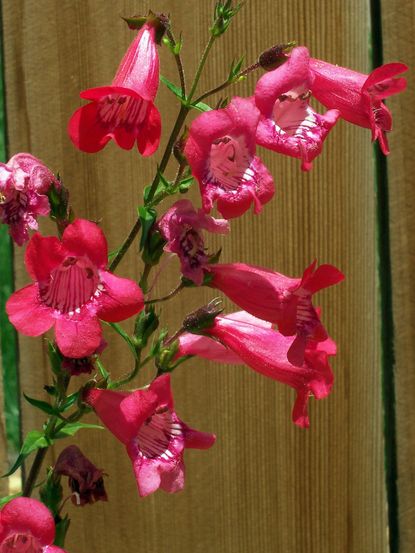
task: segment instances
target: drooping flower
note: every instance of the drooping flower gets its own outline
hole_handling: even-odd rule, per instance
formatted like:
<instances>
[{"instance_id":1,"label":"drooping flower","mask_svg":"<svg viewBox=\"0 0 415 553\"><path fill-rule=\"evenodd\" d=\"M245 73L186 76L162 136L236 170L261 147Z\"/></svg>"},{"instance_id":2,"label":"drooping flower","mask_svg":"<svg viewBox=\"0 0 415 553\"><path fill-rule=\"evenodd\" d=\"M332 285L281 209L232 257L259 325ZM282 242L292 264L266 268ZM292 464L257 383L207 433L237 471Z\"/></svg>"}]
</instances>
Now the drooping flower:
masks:
<instances>
[{"instance_id":1,"label":"drooping flower","mask_svg":"<svg viewBox=\"0 0 415 553\"><path fill-rule=\"evenodd\" d=\"M403 91L406 87L406 80L402 78L394 78L408 69L404 63L389 63L377 68L368 75L316 59L310 59L310 68L314 76L311 88L313 96L328 108L335 108L339 110L342 118L354 124L371 129L373 141L378 140L382 151L386 156L389 152L388 143L386 133L392 130L392 117L390 111L382 101L389 96Z\"/></svg>"},{"instance_id":2,"label":"drooping flower","mask_svg":"<svg viewBox=\"0 0 415 553\"><path fill-rule=\"evenodd\" d=\"M59 547L52 545L55 537L55 525L53 517L51 513L44 504L35 499L24 497L19 497L13 499L4 506L0 512L0 553L65 553L65 551Z\"/></svg>"},{"instance_id":3,"label":"drooping flower","mask_svg":"<svg viewBox=\"0 0 415 553\"><path fill-rule=\"evenodd\" d=\"M260 113L249 100L235 97L226 108L203 113L192 122L185 148L185 153L193 173L199 182L204 212L210 212L215 202L220 213L227 219L241 216L253 204L255 213L259 213L263 205L272 199L274 192L274 185L272 177L263 163L256 155L255 135Z\"/></svg>"},{"instance_id":4,"label":"drooping flower","mask_svg":"<svg viewBox=\"0 0 415 553\"><path fill-rule=\"evenodd\" d=\"M69 485L73 494L71 499L73 504L79 506L83 506L87 504L92 504L97 501L106 501L108 500L104 485L103 474L103 470L97 468L81 451L76 445L72 445L65 448L60 454L53 469L55 475L63 476L67 476Z\"/></svg>"},{"instance_id":5,"label":"drooping flower","mask_svg":"<svg viewBox=\"0 0 415 553\"><path fill-rule=\"evenodd\" d=\"M306 47L296 47L292 52L287 61L276 69L263 75L257 83L255 93L255 102L262 115L257 128L257 144L280 153L302 159L302 170L311 170L313 158L321 153L323 143L328 133L336 122L340 114L338 110L330 110L323 114L317 113L310 105L310 90L313 79L313 75L309 67L310 58Z\"/></svg>"},{"instance_id":6,"label":"drooping flower","mask_svg":"<svg viewBox=\"0 0 415 553\"><path fill-rule=\"evenodd\" d=\"M39 336L54 326L57 345L64 356L74 358L80 358L92 355L101 344L102 332L99 319L110 322L121 321L139 312L143 307L143 293L134 281L116 276L106 270L107 260L107 242L101 229L94 223L81 219L77 219L65 229L61 240L55 237L44 237L37 233L31 239L26 250L25 261L26 267L34 282L16 292L9 298L6 307L10 320L19 331L28 336Z\"/></svg>"},{"instance_id":7,"label":"drooping flower","mask_svg":"<svg viewBox=\"0 0 415 553\"><path fill-rule=\"evenodd\" d=\"M225 317L217 316L212 327L205 329L205 334L220 341L224 345L234 352L247 366L268 377L293 387L298 392L292 415L294 423L302 427L309 427L309 421L307 406L309 398L312 394L316 399L321 399L329 395L333 382L333 376L331 368L328 362L328 356L336 354L336 345L330 338L318 343L306 342L304 354L304 361L299 367L290 363L287 358L295 338L291 337L286 337L270 328ZM216 360L221 361L220 356Z\"/></svg>"},{"instance_id":8,"label":"drooping flower","mask_svg":"<svg viewBox=\"0 0 415 553\"><path fill-rule=\"evenodd\" d=\"M50 170L38 159L27 153L19 153L12 157L7 164L0 163L0 222L9 225L9 232L15 242L20 246L29 239L28 229L37 230L38 226L37 219L38 215L48 216L50 209L49 201L46 194L51 186L59 186L58 181Z\"/></svg>"},{"instance_id":9,"label":"drooping flower","mask_svg":"<svg viewBox=\"0 0 415 553\"><path fill-rule=\"evenodd\" d=\"M223 219L217 219L205 214L200 208L197 212L189 200L179 200L170 208L158 222L158 227L163 237L167 242L164 250L178 255L181 263L181 269L184 276L198 285L202 284L204 273L204 268L209 260L208 256L205 249L202 229L212 232L225 234L229 231L229 222Z\"/></svg>"},{"instance_id":10,"label":"drooping flower","mask_svg":"<svg viewBox=\"0 0 415 553\"><path fill-rule=\"evenodd\" d=\"M94 153L104 148L111 138L123 149L131 149L136 141L139 152L144 156L152 155L158 148L161 131L160 115L154 103L159 83L159 59L155 41L156 29L152 23L148 22L140 29L121 62L111 85L89 89L80 93L81 98L92 101L74 112L69 122L68 130L71 140L77 148L88 153Z\"/></svg>"},{"instance_id":11,"label":"drooping flower","mask_svg":"<svg viewBox=\"0 0 415 553\"><path fill-rule=\"evenodd\" d=\"M240 307L254 316L278 325L279 331L285 336L295 336L288 351L288 359L292 364L300 366L303 364L305 347L307 340L323 341L327 339L327 334L312 303L312 295L320 290L335 284L343 280L344 276L338 269L331 265L325 264L320 266L316 269L315 261L304 272L302 278L292 278L264 268L241 263L223 264L215 264L209 265L209 270L212 276L209 286L220 290Z\"/></svg>"},{"instance_id":12,"label":"drooping flower","mask_svg":"<svg viewBox=\"0 0 415 553\"><path fill-rule=\"evenodd\" d=\"M245 364L243 360L232 350L219 341L213 340L206 336L187 332L179 336L178 341L178 348L176 358L178 358L189 355L194 355L212 361L236 365ZM256 318L245 311L241 311L226 315L222 318L248 323L255 326L265 328L271 328L272 323Z\"/></svg>"},{"instance_id":13,"label":"drooping flower","mask_svg":"<svg viewBox=\"0 0 415 553\"><path fill-rule=\"evenodd\" d=\"M207 449L213 445L215 438L214 434L203 433L190 428L179 418L174 409L170 386L170 375L165 374L153 381L147 389L126 393L109 390L93 389L86 392L85 401L92 406L101 420L108 428L126 447L131 460L140 495L145 497L160 488L170 493L180 491L184 486L184 469L183 454L185 448Z\"/></svg>"}]
</instances>

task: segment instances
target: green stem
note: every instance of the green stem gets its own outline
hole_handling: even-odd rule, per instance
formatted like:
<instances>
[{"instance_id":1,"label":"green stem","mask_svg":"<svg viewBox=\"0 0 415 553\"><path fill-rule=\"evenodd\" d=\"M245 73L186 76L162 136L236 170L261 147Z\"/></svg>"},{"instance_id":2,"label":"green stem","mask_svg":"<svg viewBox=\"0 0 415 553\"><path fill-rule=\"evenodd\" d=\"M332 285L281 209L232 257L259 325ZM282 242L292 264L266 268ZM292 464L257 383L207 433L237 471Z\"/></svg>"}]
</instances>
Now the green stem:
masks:
<instances>
[{"instance_id":1,"label":"green stem","mask_svg":"<svg viewBox=\"0 0 415 553\"><path fill-rule=\"evenodd\" d=\"M112 382L108 389L117 389L122 386L127 384L133 380L137 375L142 367L148 363L152 359L152 355L148 355L141 363L139 359L136 359L134 367L132 371L128 375L121 379L117 381Z\"/></svg>"},{"instance_id":2,"label":"green stem","mask_svg":"<svg viewBox=\"0 0 415 553\"><path fill-rule=\"evenodd\" d=\"M233 79L225 81L219 85L207 91L197 98L194 102L195 105L200 102L206 98L214 94L223 90L236 83L243 77L244 77L251 72L259 68L260 64L257 62L252 64L237 74Z\"/></svg>"},{"instance_id":3,"label":"green stem","mask_svg":"<svg viewBox=\"0 0 415 553\"><path fill-rule=\"evenodd\" d=\"M141 227L141 223L140 219L137 219L125 240L114 258L109 266L109 270L113 272L116 268L122 259L132 243L137 235Z\"/></svg>"},{"instance_id":4,"label":"green stem","mask_svg":"<svg viewBox=\"0 0 415 553\"><path fill-rule=\"evenodd\" d=\"M216 36L211 35L203 53L202 57L200 61L193 81L192 86L187 99L188 103L191 103L192 98L196 89L202 73L205 64L211 48L215 42Z\"/></svg>"},{"instance_id":5,"label":"green stem","mask_svg":"<svg viewBox=\"0 0 415 553\"><path fill-rule=\"evenodd\" d=\"M181 85L182 95L183 101L186 97L186 85L184 69L180 54L175 52L174 55L179 75ZM170 29L166 29L166 34L172 44L173 48L178 44L173 34Z\"/></svg>"},{"instance_id":6,"label":"green stem","mask_svg":"<svg viewBox=\"0 0 415 553\"><path fill-rule=\"evenodd\" d=\"M166 295L156 299L150 300L145 301L145 305L150 304L158 303L166 301L170 299L179 293L184 287L182 281L179 285Z\"/></svg>"}]
</instances>

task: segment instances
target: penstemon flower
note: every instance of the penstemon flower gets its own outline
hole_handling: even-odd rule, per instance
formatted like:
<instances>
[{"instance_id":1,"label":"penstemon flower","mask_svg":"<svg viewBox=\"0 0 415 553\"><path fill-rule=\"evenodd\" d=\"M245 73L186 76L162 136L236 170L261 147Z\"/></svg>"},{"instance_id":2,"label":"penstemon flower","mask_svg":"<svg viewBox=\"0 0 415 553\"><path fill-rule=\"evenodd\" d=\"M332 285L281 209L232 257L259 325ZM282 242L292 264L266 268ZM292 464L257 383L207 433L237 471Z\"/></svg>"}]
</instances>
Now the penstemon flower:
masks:
<instances>
[{"instance_id":1,"label":"penstemon flower","mask_svg":"<svg viewBox=\"0 0 415 553\"><path fill-rule=\"evenodd\" d=\"M202 285L204 274L204 269L209 260L208 256L205 249L203 235L201 231L206 230L209 232L226 234L229 230L229 222L223 219L217 219L205 214L200 208L197 212L189 200L179 200L170 208L158 222L158 227L163 237L167 243L163 250L177 254L180 260L182 273L185 277L191 280L198 285Z\"/></svg>"},{"instance_id":2,"label":"penstemon flower","mask_svg":"<svg viewBox=\"0 0 415 553\"><path fill-rule=\"evenodd\" d=\"M25 497L19 497L12 500L4 506L0 512L0 553L65 553L63 549L52 545L55 537L55 525L53 517L47 507L37 500Z\"/></svg>"},{"instance_id":3,"label":"penstemon flower","mask_svg":"<svg viewBox=\"0 0 415 553\"><path fill-rule=\"evenodd\" d=\"M102 469L98 469L82 452L76 445L72 445L65 448L60 454L54 466L53 471L56 476L68 476L68 482L72 492L71 500L74 505L79 506L83 506L87 504L92 504L98 501L108 501L103 479L104 473Z\"/></svg>"},{"instance_id":4,"label":"penstemon flower","mask_svg":"<svg viewBox=\"0 0 415 553\"><path fill-rule=\"evenodd\" d=\"M104 148L111 138L123 149L131 149L136 141L139 152L144 156L152 155L158 148L161 131L160 115L154 103L159 83L159 59L155 40L156 30L152 23L148 22L140 29L121 62L117 72L111 85L88 89L80 93L81 98L92 101L74 112L70 120L68 130L71 140L78 149L90 153L94 153Z\"/></svg>"},{"instance_id":5,"label":"penstemon flower","mask_svg":"<svg viewBox=\"0 0 415 553\"><path fill-rule=\"evenodd\" d=\"M205 334L220 341L224 345L234 352L246 365L263 375L293 387L297 392L297 397L293 410L293 422L302 427L309 427L307 408L309 398L312 394L316 399L321 399L329 395L333 382L333 375L327 357L336 353L336 345L330 338L318 343L306 342L304 354L304 362L299 366L292 365L286 358L295 338L284 336L280 333L264 326L230 318L218 316L211 327L204 330ZM220 353L216 361L222 361Z\"/></svg>"},{"instance_id":6,"label":"penstemon flower","mask_svg":"<svg viewBox=\"0 0 415 553\"><path fill-rule=\"evenodd\" d=\"M111 322L121 321L139 312L143 307L143 296L141 290L134 281L116 276L106 270L108 256L106 239L101 229L94 223L78 218L74 223L67 226L60 241L57 237L44 237L37 233L32 238L26 250L25 261L26 267L34 282L18 291L9 298L6 307L10 320L19 331L29 336L39 336L54 326L57 345L65 357L79 358L86 357L93 354L101 344L102 332L99 319Z\"/></svg>"},{"instance_id":7,"label":"penstemon flower","mask_svg":"<svg viewBox=\"0 0 415 553\"><path fill-rule=\"evenodd\" d=\"M323 143L328 133L335 124L340 114L338 110L329 110L324 115L316 112L309 104L310 91L313 75L309 67L310 58L306 47L298 47L293 49L288 61L276 69L267 73L260 78L255 89L255 104L261 112L261 117L257 131L257 144L280 153L302 159L302 170L311 170L313 158L321 153Z\"/></svg>"},{"instance_id":8,"label":"penstemon flower","mask_svg":"<svg viewBox=\"0 0 415 553\"><path fill-rule=\"evenodd\" d=\"M263 205L272 199L274 192L274 185L272 177L263 163L256 155L255 135L260 115L258 111L249 100L235 97L225 109L209 111L200 115L191 125L185 148L185 153L193 173L199 183L204 212L210 212L215 202L220 213L227 219L241 216L253 204L255 213L259 213Z\"/></svg>"},{"instance_id":9,"label":"penstemon flower","mask_svg":"<svg viewBox=\"0 0 415 553\"><path fill-rule=\"evenodd\" d=\"M160 488L169 493L180 491L184 486L184 472L183 453L185 448L208 449L214 444L216 437L212 434L200 432L189 427L179 418L174 409L169 375L162 375L153 381L147 389L126 393L109 390L93 389L86 393L84 400L92 406L101 420L107 427L126 447L131 460L140 496L146 496Z\"/></svg>"},{"instance_id":10,"label":"penstemon flower","mask_svg":"<svg viewBox=\"0 0 415 553\"><path fill-rule=\"evenodd\" d=\"M9 232L15 242L21 247L29 238L28 229L38 230L37 215L47 216L50 211L50 206L47 193L51 186L59 187L59 183L51 171L38 159L27 153L19 153L12 157L7 164L0 163L0 222L9 225Z\"/></svg>"},{"instance_id":11,"label":"penstemon flower","mask_svg":"<svg viewBox=\"0 0 415 553\"><path fill-rule=\"evenodd\" d=\"M354 124L371 129L373 141L378 140L382 151L386 156L389 152L388 143L386 133L392 130L392 117L390 111L382 101L389 96L403 91L406 87L406 80L402 78L394 78L408 69L404 63L389 63L375 69L368 75L316 59L310 59L310 68L314 76L311 88L313 95L325 106L329 108L335 108L339 110L342 118Z\"/></svg>"},{"instance_id":12,"label":"penstemon flower","mask_svg":"<svg viewBox=\"0 0 415 553\"><path fill-rule=\"evenodd\" d=\"M286 336L296 336L287 351L288 359L292 364L302 366L307 340L323 341L327 339L327 334L312 303L312 295L320 290L333 285L343 280L344 276L338 269L331 265L321 265L316 269L316 261L304 271L302 278L294 278L263 268L242 263L224 264L213 264L208 267L213 278L208 285L221 291L239 306L246 311L257 317L278 325L279 331Z\"/></svg>"}]
</instances>

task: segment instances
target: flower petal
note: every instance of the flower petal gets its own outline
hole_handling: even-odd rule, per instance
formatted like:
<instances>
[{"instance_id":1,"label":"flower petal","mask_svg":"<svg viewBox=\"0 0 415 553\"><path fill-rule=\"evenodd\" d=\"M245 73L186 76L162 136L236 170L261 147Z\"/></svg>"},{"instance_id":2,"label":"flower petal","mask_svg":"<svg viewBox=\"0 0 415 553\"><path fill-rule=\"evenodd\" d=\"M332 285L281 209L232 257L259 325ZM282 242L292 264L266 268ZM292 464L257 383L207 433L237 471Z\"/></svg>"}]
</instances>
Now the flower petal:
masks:
<instances>
[{"instance_id":1,"label":"flower petal","mask_svg":"<svg viewBox=\"0 0 415 553\"><path fill-rule=\"evenodd\" d=\"M136 314L142 310L144 306L144 299L143 294L139 286L132 280L116 276L109 272L105 271L101 271L99 276L104 287L97 300L98 303L97 316L101 319L108 322L117 322L128 318Z\"/></svg>"},{"instance_id":2,"label":"flower petal","mask_svg":"<svg viewBox=\"0 0 415 553\"><path fill-rule=\"evenodd\" d=\"M88 357L94 353L101 343L102 332L100 324L97 317L89 313L87 308L83 308L80 314L75 313L73 316L65 315L61 315L56 319L55 332L56 340L60 350L64 356L74 358Z\"/></svg>"},{"instance_id":3,"label":"flower petal","mask_svg":"<svg viewBox=\"0 0 415 553\"><path fill-rule=\"evenodd\" d=\"M16 328L20 332L28 336L38 336L46 332L52 327L55 322L52 309L42 304L39 299L39 291L37 283L25 287L13 293L6 304L6 311L9 317L10 321Z\"/></svg>"},{"instance_id":4,"label":"flower petal","mask_svg":"<svg viewBox=\"0 0 415 553\"><path fill-rule=\"evenodd\" d=\"M108 251L107 242L103 232L98 225L90 221L83 219L76 219L73 223L67 226L63 234L62 243L66 250L76 256L83 256L86 254L93 263L99 268L103 268L107 265Z\"/></svg>"},{"instance_id":5,"label":"flower petal","mask_svg":"<svg viewBox=\"0 0 415 553\"><path fill-rule=\"evenodd\" d=\"M59 239L53 236L45 237L38 233L34 234L27 247L25 254L25 262L26 268L32 279L41 282L48 282L51 271L57 267L65 258L65 252Z\"/></svg>"},{"instance_id":6,"label":"flower petal","mask_svg":"<svg viewBox=\"0 0 415 553\"><path fill-rule=\"evenodd\" d=\"M68 133L73 144L80 150L87 153L95 153L103 149L109 141L111 137L106 128L101 124L97 115L98 111L97 102L93 102L77 109L70 118L68 125Z\"/></svg>"},{"instance_id":7,"label":"flower petal","mask_svg":"<svg viewBox=\"0 0 415 553\"><path fill-rule=\"evenodd\" d=\"M161 130L161 117L157 107L153 104L149 104L146 117L137 136L137 147L142 156L150 156L157 150L160 142Z\"/></svg>"},{"instance_id":8,"label":"flower petal","mask_svg":"<svg viewBox=\"0 0 415 553\"><path fill-rule=\"evenodd\" d=\"M53 516L46 506L39 501L35 499L24 497L18 497L6 504L1 511L1 524L10 531L25 533L29 532L40 542L42 546L47 546L53 543L55 535L55 526Z\"/></svg>"}]
</instances>

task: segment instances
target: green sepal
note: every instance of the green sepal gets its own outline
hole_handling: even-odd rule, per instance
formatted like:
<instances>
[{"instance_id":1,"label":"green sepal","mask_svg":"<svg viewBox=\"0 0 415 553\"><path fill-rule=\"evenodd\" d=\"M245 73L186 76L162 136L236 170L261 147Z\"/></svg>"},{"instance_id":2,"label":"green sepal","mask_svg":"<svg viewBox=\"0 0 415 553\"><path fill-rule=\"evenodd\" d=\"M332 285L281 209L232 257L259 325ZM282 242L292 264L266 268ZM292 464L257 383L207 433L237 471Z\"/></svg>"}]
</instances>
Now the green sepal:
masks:
<instances>
[{"instance_id":1,"label":"green sepal","mask_svg":"<svg viewBox=\"0 0 415 553\"><path fill-rule=\"evenodd\" d=\"M237 77L241 69L244 62L244 56L243 56L238 60L233 60L230 69L228 77L228 82L233 82Z\"/></svg>"},{"instance_id":2,"label":"green sepal","mask_svg":"<svg viewBox=\"0 0 415 553\"><path fill-rule=\"evenodd\" d=\"M191 104L191 107L203 112L211 111L213 108L207 104L201 101L199 101L199 102Z\"/></svg>"},{"instance_id":3,"label":"green sepal","mask_svg":"<svg viewBox=\"0 0 415 553\"><path fill-rule=\"evenodd\" d=\"M143 349L147 344L150 337L159 326L159 320L158 316L155 311L154 306L151 306L144 310L137 316L135 323L134 334L133 339L138 348Z\"/></svg>"},{"instance_id":4,"label":"green sepal","mask_svg":"<svg viewBox=\"0 0 415 553\"><path fill-rule=\"evenodd\" d=\"M187 193L190 188L194 182L194 180L192 176L189 176L179 182L178 189L181 194Z\"/></svg>"},{"instance_id":5,"label":"green sepal","mask_svg":"<svg viewBox=\"0 0 415 553\"><path fill-rule=\"evenodd\" d=\"M201 285L202 286L209 286L212 281L214 277L214 275L210 272L206 271L204 274L203 281ZM199 285L197 285L191 280L185 277L182 277L181 282L183 286L183 287L190 288L196 287Z\"/></svg>"},{"instance_id":6,"label":"green sepal","mask_svg":"<svg viewBox=\"0 0 415 553\"><path fill-rule=\"evenodd\" d=\"M73 393L66 397L63 403L60 407L59 412L64 412L71 408L74 405L79 403L80 393L79 389L78 391Z\"/></svg>"},{"instance_id":7,"label":"green sepal","mask_svg":"<svg viewBox=\"0 0 415 553\"><path fill-rule=\"evenodd\" d=\"M166 348L166 347L161 346L159 353L156 359L156 365L158 369L159 374L170 372L174 370L175 366L171 364L177 353L179 346L178 340L175 341Z\"/></svg>"},{"instance_id":8,"label":"green sepal","mask_svg":"<svg viewBox=\"0 0 415 553\"><path fill-rule=\"evenodd\" d=\"M58 547L63 547L65 543L65 538L71 522L67 514L66 514L64 518L60 518L55 524L55 536L54 545Z\"/></svg>"},{"instance_id":9,"label":"green sepal","mask_svg":"<svg viewBox=\"0 0 415 553\"><path fill-rule=\"evenodd\" d=\"M228 28L232 19L243 6L243 2L232 7L232 0L221 0L216 3L215 7L214 16L214 23L210 30L211 34L216 38L222 35Z\"/></svg>"},{"instance_id":10,"label":"green sepal","mask_svg":"<svg viewBox=\"0 0 415 553\"><path fill-rule=\"evenodd\" d=\"M150 207L142 206L138 206L138 215L141 222L141 234L139 250L142 251L146 244L148 239L148 236L157 218L157 213L155 209Z\"/></svg>"},{"instance_id":11,"label":"green sepal","mask_svg":"<svg viewBox=\"0 0 415 553\"><path fill-rule=\"evenodd\" d=\"M47 506L52 513L55 518L58 515L63 497L63 491L60 477L54 473L52 468L48 469L47 477L45 483L41 487L39 491L41 501Z\"/></svg>"},{"instance_id":12,"label":"green sepal","mask_svg":"<svg viewBox=\"0 0 415 553\"><path fill-rule=\"evenodd\" d=\"M162 256L166 242L166 241L163 237L159 231L153 231L150 235L142 253L142 258L145 264L154 266L158 264L161 256Z\"/></svg>"}]
</instances>

